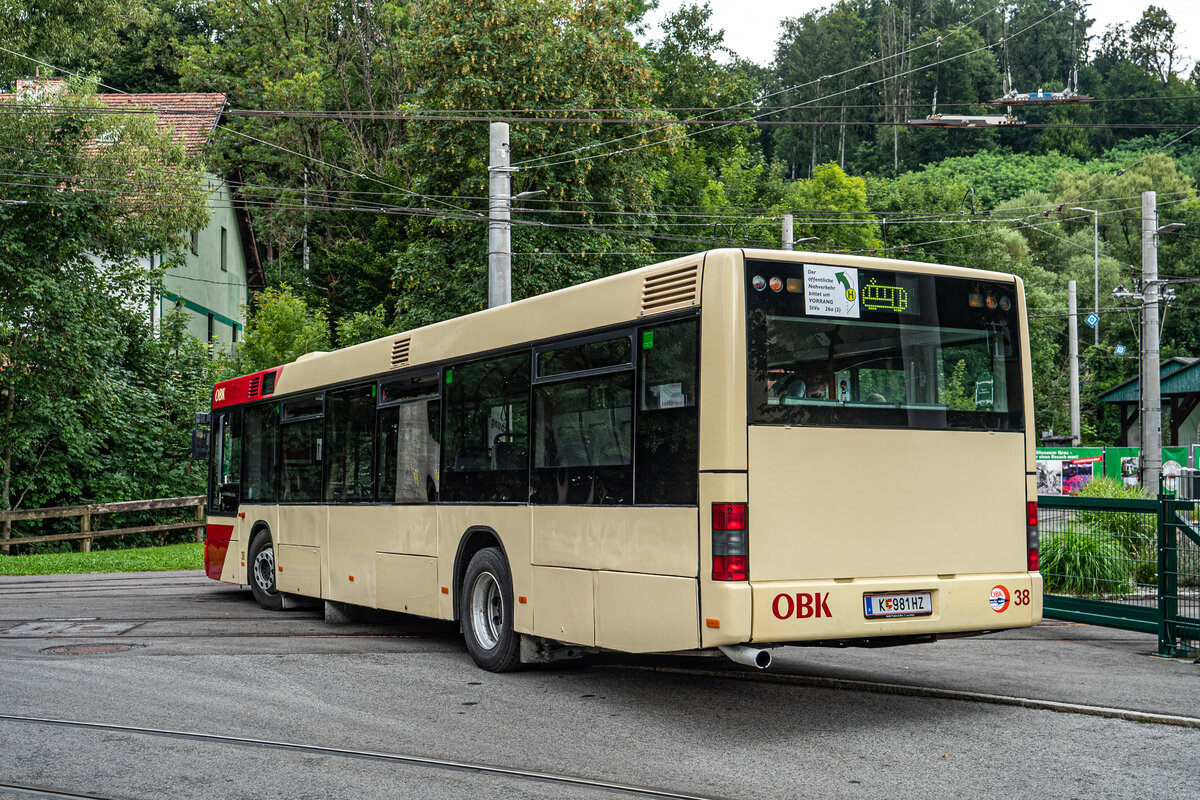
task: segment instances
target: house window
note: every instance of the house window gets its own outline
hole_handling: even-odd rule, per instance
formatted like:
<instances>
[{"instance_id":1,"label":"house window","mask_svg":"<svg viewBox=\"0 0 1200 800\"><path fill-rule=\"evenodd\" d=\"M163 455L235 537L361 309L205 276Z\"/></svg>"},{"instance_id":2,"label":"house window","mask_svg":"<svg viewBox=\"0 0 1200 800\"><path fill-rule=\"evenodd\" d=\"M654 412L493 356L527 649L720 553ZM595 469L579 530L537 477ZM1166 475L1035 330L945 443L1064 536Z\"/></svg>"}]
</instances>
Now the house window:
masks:
<instances>
[{"instance_id":1,"label":"house window","mask_svg":"<svg viewBox=\"0 0 1200 800\"><path fill-rule=\"evenodd\" d=\"M227 260L227 230L223 225L220 230L220 267L222 271L228 271Z\"/></svg>"},{"instance_id":2,"label":"house window","mask_svg":"<svg viewBox=\"0 0 1200 800\"><path fill-rule=\"evenodd\" d=\"M213 313L209 313L207 316L207 341L211 344L214 340L214 327L215 317Z\"/></svg>"},{"instance_id":3,"label":"house window","mask_svg":"<svg viewBox=\"0 0 1200 800\"><path fill-rule=\"evenodd\" d=\"M194 230L190 232L190 250L193 255L198 255L199 237L199 230Z\"/></svg>"}]
</instances>

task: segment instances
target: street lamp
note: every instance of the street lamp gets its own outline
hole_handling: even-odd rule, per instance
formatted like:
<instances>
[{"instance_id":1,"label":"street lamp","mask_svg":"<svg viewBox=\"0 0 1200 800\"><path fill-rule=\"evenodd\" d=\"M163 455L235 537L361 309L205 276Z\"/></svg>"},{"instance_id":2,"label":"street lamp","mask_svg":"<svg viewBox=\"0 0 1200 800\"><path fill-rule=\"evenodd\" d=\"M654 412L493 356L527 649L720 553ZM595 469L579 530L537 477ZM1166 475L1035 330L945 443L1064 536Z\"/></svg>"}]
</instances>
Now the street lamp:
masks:
<instances>
[{"instance_id":1,"label":"street lamp","mask_svg":"<svg viewBox=\"0 0 1200 800\"><path fill-rule=\"evenodd\" d=\"M1098 277L1099 273L1098 260L1098 221L1099 211L1097 210L1079 207L1072 207L1071 210L1077 210L1094 214L1094 312L1097 318L1097 323L1094 329L1094 344L1099 346L1099 281Z\"/></svg>"}]
</instances>

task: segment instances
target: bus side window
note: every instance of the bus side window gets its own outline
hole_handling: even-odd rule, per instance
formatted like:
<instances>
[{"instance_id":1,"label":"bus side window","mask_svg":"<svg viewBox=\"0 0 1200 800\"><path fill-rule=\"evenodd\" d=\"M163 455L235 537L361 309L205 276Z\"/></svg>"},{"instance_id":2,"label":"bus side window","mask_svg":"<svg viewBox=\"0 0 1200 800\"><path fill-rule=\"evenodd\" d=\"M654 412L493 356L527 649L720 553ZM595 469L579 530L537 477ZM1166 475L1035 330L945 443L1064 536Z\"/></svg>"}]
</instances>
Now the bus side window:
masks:
<instances>
[{"instance_id":1,"label":"bus side window","mask_svg":"<svg viewBox=\"0 0 1200 800\"><path fill-rule=\"evenodd\" d=\"M244 463L242 490L242 501L250 503L271 503L277 500L276 482L279 405L274 402L248 407L244 413L244 424L243 443Z\"/></svg>"},{"instance_id":2,"label":"bus side window","mask_svg":"<svg viewBox=\"0 0 1200 800\"><path fill-rule=\"evenodd\" d=\"M528 472L528 423L530 380L530 353L523 352L448 366L444 373L445 415L444 463L442 468L441 499L454 502L527 502L529 497Z\"/></svg>"},{"instance_id":3,"label":"bus side window","mask_svg":"<svg viewBox=\"0 0 1200 800\"><path fill-rule=\"evenodd\" d=\"M324 451L324 398L321 393L307 397L283 401L280 420L281 454L282 458L280 497L281 502L320 502L322 498Z\"/></svg>"},{"instance_id":4,"label":"bus side window","mask_svg":"<svg viewBox=\"0 0 1200 800\"><path fill-rule=\"evenodd\" d=\"M440 370L383 380L380 384L377 447L377 501L389 503L422 503L438 501L441 466L441 427Z\"/></svg>"},{"instance_id":5,"label":"bus side window","mask_svg":"<svg viewBox=\"0 0 1200 800\"><path fill-rule=\"evenodd\" d=\"M328 458L329 472L325 493L325 501L331 503L347 503L370 502L374 496L373 475L373 454L376 400L376 386L366 385L329 393L327 414L328 424Z\"/></svg>"},{"instance_id":6,"label":"bus side window","mask_svg":"<svg viewBox=\"0 0 1200 800\"><path fill-rule=\"evenodd\" d=\"M631 504L633 499L632 411L633 399L633 365L631 333L578 344L549 346L536 352L536 384L534 388L534 460L532 474L531 501L542 504Z\"/></svg>"},{"instance_id":7,"label":"bus side window","mask_svg":"<svg viewBox=\"0 0 1200 800\"><path fill-rule=\"evenodd\" d=\"M698 415L699 361L698 320L691 319L639 329L637 344L639 348L638 396L639 401L635 435L635 480L634 501L638 504L692 505L698 504L698 457L699 419Z\"/></svg>"}]
</instances>

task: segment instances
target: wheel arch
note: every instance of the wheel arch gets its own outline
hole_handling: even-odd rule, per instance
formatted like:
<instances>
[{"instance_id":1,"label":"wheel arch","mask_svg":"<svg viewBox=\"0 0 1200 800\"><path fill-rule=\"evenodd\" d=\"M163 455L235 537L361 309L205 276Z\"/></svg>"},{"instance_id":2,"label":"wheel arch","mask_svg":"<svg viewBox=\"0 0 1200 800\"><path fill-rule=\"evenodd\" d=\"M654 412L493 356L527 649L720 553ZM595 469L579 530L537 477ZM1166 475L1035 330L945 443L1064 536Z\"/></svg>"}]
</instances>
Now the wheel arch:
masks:
<instances>
[{"instance_id":1,"label":"wheel arch","mask_svg":"<svg viewBox=\"0 0 1200 800\"><path fill-rule=\"evenodd\" d=\"M508 558L506 549L498 533L489 526L472 526L466 530L460 538L454 563L452 595L453 619L458 622L461 618L461 610L459 606L461 589L467 566L474 555L481 550L491 547L497 547L511 570L511 563Z\"/></svg>"},{"instance_id":2,"label":"wheel arch","mask_svg":"<svg viewBox=\"0 0 1200 800\"><path fill-rule=\"evenodd\" d=\"M251 567L249 556L250 550L256 538L260 533L265 531L270 538L273 546L275 545L274 536L269 524L264 519L259 519L252 524L245 545L246 562L244 566L245 576L248 585L251 580L250 571Z\"/></svg>"}]
</instances>

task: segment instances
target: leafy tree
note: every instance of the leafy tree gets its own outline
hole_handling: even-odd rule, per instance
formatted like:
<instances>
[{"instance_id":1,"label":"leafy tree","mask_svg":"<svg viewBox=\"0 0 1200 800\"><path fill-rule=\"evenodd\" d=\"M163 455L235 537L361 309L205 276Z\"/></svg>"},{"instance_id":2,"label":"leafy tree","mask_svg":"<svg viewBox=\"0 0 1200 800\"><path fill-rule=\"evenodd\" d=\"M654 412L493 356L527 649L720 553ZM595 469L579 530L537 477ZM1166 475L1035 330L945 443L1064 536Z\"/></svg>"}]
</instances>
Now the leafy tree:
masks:
<instances>
[{"instance_id":1,"label":"leafy tree","mask_svg":"<svg viewBox=\"0 0 1200 800\"><path fill-rule=\"evenodd\" d=\"M1140 20L1134 24L1130 33L1130 58L1138 65L1155 75L1162 84L1167 84L1169 77L1174 74L1175 61L1179 54L1179 46L1174 38L1176 25L1166 10L1158 6L1150 5L1145 10Z\"/></svg>"},{"instance_id":2,"label":"leafy tree","mask_svg":"<svg viewBox=\"0 0 1200 800\"><path fill-rule=\"evenodd\" d=\"M251 373L290 362L307 353L331 350L328 321L323 310L310 308L306 301L286 285L266 289L255 296L244 338L236 346L225 371L229 376Z\"/></svg>"},{"instance_id":3,"label":"leafy tree","mask_svg":"<svg viewBox=\"0 0 1200 800\"><path fill-rule=\"evenodd\" d=\"M390 315L387 310L381 305L367 312L356 312L337 321L336 326L339 347L345 347L374 340L388 335L393 332L387 322Z\"/></svg>"},{"instance_id":4,"label":"leafy tree","mask_svg":"<svg viewBox=\"0 0 1200 800\"><path fill-rule=\"evenodd\" d=\"M53 504L58 501L123 499L147 488L136 481L102 481L106 453L116 460L133 457L105 423L112 421L116 429L134 422L113 410L136 405L148 414L162 414L172 399L163 395L132 397L133 387L145 385L149 367L128 362L133 342L146 340L148 323L137 305L153 278L138 259L148 253L177 251L184 245L180 232L204 226L207 217L201 170L167 134L157 132L151 115L103 113L83 85L53 96L54 113L0 115L0 169L22 180L5 186L0 201L0 423L0 507ZM21 97L24 102L46 101L36 93ZM164 370L171 358L157 360Z\"/></svg>"},{"instance_id":5,"label":"leafy tree","mask_svg":"<svg viewBox=\"0 0 1200 800\"><path fill-rule=\"evenodd\" d=\"M116 90L133 93L166 92L181 92L182 60L177 48L182 43L196 40L208 32L192 0L145 0L144 13L126 17L124 25L117 28L112 51L98 68L104 84Z\"/></svg>"},{"instance_id":6,"label":"leafy tree","mask_svg":"<svg viewBox=\"0 0 1200 800\"><path fill-rule=\"evenodd\" d=\"M745 118L756 110L751 103L758 87L752 70L739 63L736 55L724 45L724 31L711 29L711 5L706 2L700 5L686 3L662 22L663 38L649 43L647 47L648 62L656 77L651 97L654 105L669 111L682 121L702 114L706 121L721 121ZM747 147L755 137L755 129L744 126L729 126L705 131L703 146L711 165L725 152L735 147ZM698 132L709 126L690 126L689 131ZM733 108L716 114L704 109Z\"/></svg>"},{"instance_id":7,"label":"leafy tree","mask_svg":"<svg viewBox=\"0 0 1200 800\"><path fill-rule=\"evenodd\" d=\"M771 119L809 123L816 122L837 123L829 127L817 125L784 126L772 129L772 155L786 162L791 177L811 176L818 164L835 158L844 168L846 152L853 152L863 136L870 138L872 133L845 128L846 108L877 103L876 89L855 88L864 81L865 73L853 72L854 68L870 57L864 42L874 33L865 27L863 18L851 3L841 2L826 11L810 12L797 18L784 20L775 55L777 82L783 89L770 103L793 107Z\"/></svg>"},{"instance_id":8,"label":"leafy tree","mask_svg":"<svg viewBox=\"0 0 1200 800\"><path fill-rule=\"evenodd\" d=\"M917 99L932 101L936 91L939 114L989 113L990 109L983 104L1000 96L1002 85L999 68L991 51L984 48L983 39L975 30L968 28L954 31L929 30L917 37L913 46L927 45L913 56L914 68L919 69L914 82ZM914 131L908 163L912 167L954 155L963 155L994 146L999 138L996 130L964 131L949 131L942 129L919 129ZM927 46L941 38L941 46Z\"/></svg>"},{"instance_id":9,"label":"leafy tree","mask_svg":"<svg viewBox=\"0 0 1200 800\"><path fill-rule=\"evenodd\" d=\"M1007 43L1009 65L1015 82L1014 89L1019 92L1028 92L1043 87L1050 89L1061 89L1066 86L1071 70L1082 61L1088 40L1088 31L1092 22L1073 0L1023 0L1014 5L1008 25L1010 37ZM998 41L998 32L990 41Z\"/></svg>"},{"instance_id":10,"label":"leafy tree","mask_svg":"<svg viewBox=\"0 0 1200 800\"><path fill-rule=\"evenodd\" d=\"M50 64L69 66L76 70L89 71L103 63L116 45L116 33L126 22L139 20L146 14L142 0L28 0L21 2L2 0L0 4L0 40L7 49ZM0 51L0 85L11 84L16 79L32 75L37 64L12 53Z\"/></svg>"},{"instance_id":11,"label":"leafy tree","mask_svg":"<svg viewBox=\"0 0 1200 800\"><path fill-rule=\"evenodd\" d=\"M810 249L825 250L866 250L880 247L878 223L869 212L867 185L863 178L847 176L835 163L826 163L816 168L811 179L795 181L788 185L782 203L783 210L799 209L793 234L798 238L815 237L819 240L810 245Z\"/></svg>"},{"instance_id":12,"label":"leafy tree","mask_svg":"<svg viewBox=\"0 0 1200 800\"><path fill-rule=\"evenodd\" d=\"M1060 170L1077 170L1082 167L1078 160L1054 153L1042 156L1035 156L997 151L981 150L968 156L952 157L926 165L917 173L935 180L961 183L968 191L964 194L965 208L971 211L991 208L1020 196L1029 191L1051 191L1054 187L1057 174Z\"/></svg>"},{"instance_id":13,"label":"leafy tree","mask_svg":"<svg viewBox=\"0 0 1200 800\"><path fill-rule=\"evenodd\" d=\"M651 172L661 155L655 143L681 131L648 107L652 72L625 25L625 6L612 1L576 3L560 0L535 5L511 0L437 0L424 5L411 40L405 44L406 76L414 85L413 102L427 108L574 108L621 109L619 116L645 119L648 124L631 127L530 121L512 124L511 132L513 162L522 169L513 181L513 192L544 190L546 196L530 204L539 211L537 224L522 224L522 206L518 204L513 235L514 265L512 279L514 299L552 290L644 263L643 259L625 256L597 259L595 253L636 251L637 238L623 235L623 211L651 206ZM408 242L399 255L394 282L403 293L397 307L403 329L484 307L487 232L479 217L449 212L411 224ZM487 179L482 123L456 121L412 122L400 151L404 166L434 193L466 198L486 196ZM521 165L538 155L548 158ZM596 111L601 117L618 112Z\"/></svg>"},{"instance_id":14,"label":"leafy tree","mask_svg":"<svg viewBox=\"0 0 1200 800\"><path fill-rule=\"evenodd\" d=\"M388 111L410 107L410 87L400 62L411 19L408 3L361 3L356 0L282 0L268 4L206 0L196 5L209 36L180 42L184 88L197 91L223 91L235 107L299 113L295 116L232 117L218 135L212 166L221 173L241 172L247 186L242 195L256 206L253 222L257 238L266 248L265 271L271 283L288 283L308 301L324 309L330 318L395 300L390 290L391 252L404 232L403 216L381 213L387 207L412 206L413 177L397 167L397 148L404 135L403 124L369 113L346 119L325 119L320 114L337 110Z\"/></svg>"}]
</instances>

